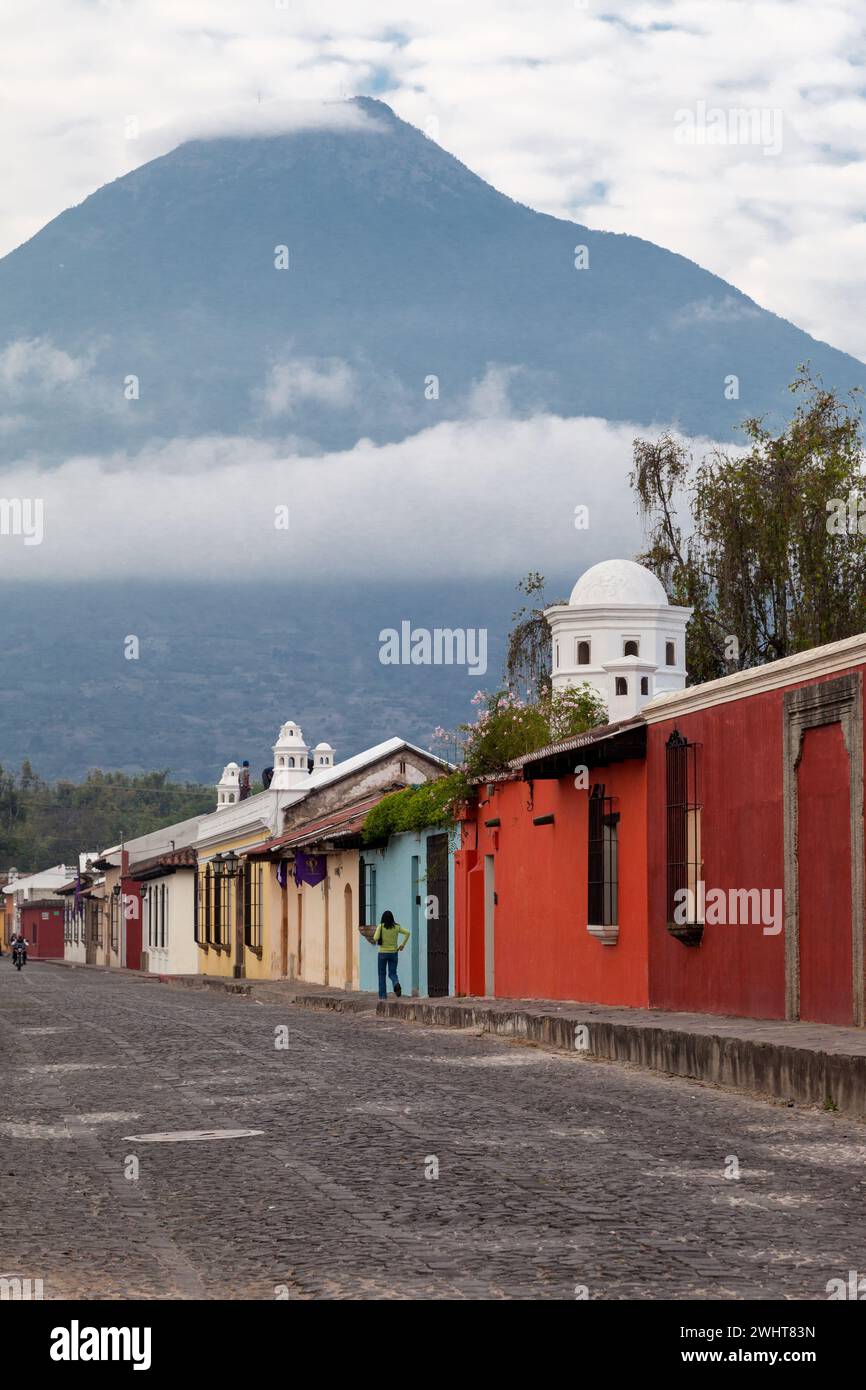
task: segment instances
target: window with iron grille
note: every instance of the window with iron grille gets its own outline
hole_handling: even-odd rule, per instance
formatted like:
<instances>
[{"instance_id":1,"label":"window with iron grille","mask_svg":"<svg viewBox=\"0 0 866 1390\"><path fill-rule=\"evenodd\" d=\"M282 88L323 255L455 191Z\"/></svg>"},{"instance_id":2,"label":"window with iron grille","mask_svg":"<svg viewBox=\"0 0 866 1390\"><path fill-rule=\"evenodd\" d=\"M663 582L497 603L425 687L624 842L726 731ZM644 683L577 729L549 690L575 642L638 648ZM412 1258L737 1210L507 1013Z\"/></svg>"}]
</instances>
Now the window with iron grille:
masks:
<instances>
[{"instance_id":1,"label":"window with iron grille","mask_svg":"<svg viewBox=\"0 0 866 1390\"><path fill-rule=\"evenodd\" d=\"M244 937L246 945L257 952L262 950L262 911L264 867L262 863L247 861L242 869L244 901Z\"/></svg>"},{"instance_id":2,"label":"window with iron grille","mask_svg":"<svg viewBox=\"0 0 866 1390\"><path fill-rule=\"evenodd\" d=\"M591 789L588 805L588 924L592 926L618 925L618 826L620 815L614 806L617 798L606 796L604 784L595 784Z\"/></svg>"},{"instance_id":3,"label":"window with iron grille","mask_svg":"<svg viewBox=\"0 0 866 1390\"><path fill-rule=\"evenodd\" d=\"M231 938L231 881L226 874L221 873L215 880L215 898L214 943L221 946L229 945Z\"/></svg>"},{"instance_id":4,"label":"window with iron grille","mask_svg":"<svg viewBox=\"0 0 866 1390\"><path fill-rule=\"evenodd\" d=\"M219 938L219 898L216 877L212 865L208 863L205 874L205 911L206 915L205 930L205 939L208 944L215 944Z\"/></svg>"},{"instance_id":5,"label":"window with iron grille","mask_svg":"<svg viewBox=\"0 0 866 1390\"><path fill-rule=\"evenodd\" d=\"M119 894L113 892L110 897L109 915L110 931L110 945L113 952L117 952L119 945L119 935L120 903Z\"/></svg>"},{"instance_id":6,"label":"window with iron grille","mask_svg":"<svg viewBox=\"0 0 866 1390\"><path fill-rule=\"evenodd\" d=\"M675 728L666 745L667 889L667 924L672 925L698 925L698 886L702 873L701 808L699 797L699 744L688 742Z\"/></svg>"},{"instance_id":7,"label":"window with iron grille","mask_svg":"<svg viewBox=\"0 0 866 1390\"><path fill-rule=\"evenodd\" d=\"M212 944L214 940L216 904L215 883L212 865L208 864L205 877L205 908L206 912L205 933L205 939L208 944Z\"/></svg>"}]
</instances>

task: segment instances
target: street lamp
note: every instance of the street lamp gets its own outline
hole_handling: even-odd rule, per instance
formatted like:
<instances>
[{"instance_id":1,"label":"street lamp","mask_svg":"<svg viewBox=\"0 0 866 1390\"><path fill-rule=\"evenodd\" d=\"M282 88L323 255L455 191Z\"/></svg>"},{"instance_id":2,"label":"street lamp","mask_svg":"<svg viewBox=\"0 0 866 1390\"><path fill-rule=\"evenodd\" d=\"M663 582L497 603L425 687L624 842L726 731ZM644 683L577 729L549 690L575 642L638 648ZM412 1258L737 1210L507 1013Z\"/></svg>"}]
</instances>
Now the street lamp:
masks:
<instances>
[{"instance_id":1,"label":"street lamp","mask_svg":"<svg viewBox=\"0 0 866 1390\"><path fill-rule=\"evenodd\" d=\"M224 878L233 879L237 875L239 863L239 856L233 851L227 851L216 856L214 861L216 868L217 875Z\"/></svg>"}]
</instances>

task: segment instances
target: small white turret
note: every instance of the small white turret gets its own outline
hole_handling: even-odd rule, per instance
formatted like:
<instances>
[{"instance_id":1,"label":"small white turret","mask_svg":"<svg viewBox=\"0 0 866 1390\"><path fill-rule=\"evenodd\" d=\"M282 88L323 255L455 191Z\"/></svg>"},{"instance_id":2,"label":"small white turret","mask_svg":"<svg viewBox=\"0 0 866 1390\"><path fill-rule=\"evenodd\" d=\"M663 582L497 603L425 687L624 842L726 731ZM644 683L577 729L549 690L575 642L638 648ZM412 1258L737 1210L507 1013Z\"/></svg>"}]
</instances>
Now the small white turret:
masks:
<instances>
[{"instance_id":1,"label":"small white turret","mask_svg":"<svg viewBox=\"0 0 866 1390\"><path fill-rule=\"evenodd\" d=\"M334 765L334 749L326 742L321 742L313 749L313 755L314 765L313 770L317 771L322 768L332 768Z\"/></svg>"},{"instance_id":2,"label":"small white turret","mask_svg":"<svg viewBox=\"0 0 866 1390\"><path fill-rule=\"evenodd\" d=\"M239 784L240 768L236 762L229 762L225 767L217 787L218 797L217 810L222 809L239 801Z\"/></svg>"},{"instance_id":3,"label":"small white turret","mask_svg":"<svg viewBox=\"0 0 866 1390\"><path fill-rule=\"evenodd\" d=\"M273 746L273 776L270 786L272 790L287 790L297 786L309 777L309 767L308 763L309 751L300 728L294 721L289 720L282 725L276 742Z\"/></svg>"}]
</instances>

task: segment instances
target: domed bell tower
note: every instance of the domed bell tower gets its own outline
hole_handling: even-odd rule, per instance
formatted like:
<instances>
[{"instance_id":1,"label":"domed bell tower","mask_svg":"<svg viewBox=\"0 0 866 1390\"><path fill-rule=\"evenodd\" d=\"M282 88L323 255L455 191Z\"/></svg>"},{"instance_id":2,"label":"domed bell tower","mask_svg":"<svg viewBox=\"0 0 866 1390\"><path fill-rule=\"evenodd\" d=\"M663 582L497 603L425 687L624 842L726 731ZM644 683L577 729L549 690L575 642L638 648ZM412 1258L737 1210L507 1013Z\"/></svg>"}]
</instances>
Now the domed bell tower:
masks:
<instances>
[{"instance_id":1,"label":"domed bell tower","mask_svg":"<svg viewBox=\"0 0 866 1390\"><path fill-rule=\"evenodd\" d=\"M552 633L552 684L555 691L588 683L603 698L611 724L636 715L655 695L685 687L685 628L694 610L669 604L663 585L650 570L630 560L607 560L592 567L579 578L567 604L554 606L545 612Z\"/></svg>"},{"instance_id":2,"label":"domed bell tower","mask_svg":"<svg viewBox=\"0 0 866 1390\"><path fill-rule=\"evenodd\" d=\"M273 777L270 784L270 790L288 790L305 782L309 775L309 751L300 728L294 721L288 720L280 729L277 741L273 746Z\"/></svg>"}]
</instances>

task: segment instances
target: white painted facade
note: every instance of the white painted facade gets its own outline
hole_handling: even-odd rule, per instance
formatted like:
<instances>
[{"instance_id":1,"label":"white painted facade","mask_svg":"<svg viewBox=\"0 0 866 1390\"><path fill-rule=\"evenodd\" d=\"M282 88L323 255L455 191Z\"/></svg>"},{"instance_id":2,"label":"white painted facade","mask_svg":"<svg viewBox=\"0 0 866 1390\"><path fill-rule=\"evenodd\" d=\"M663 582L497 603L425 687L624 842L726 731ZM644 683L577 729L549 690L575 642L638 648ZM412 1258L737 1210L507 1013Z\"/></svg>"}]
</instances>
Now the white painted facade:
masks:
<instances>
[{"instance_id":1,"label":"white painted facade","mask_svg":"<svg viewBox=\"0 0 866 1390\"><path fill-rule=\"evenodd\" d=\"M175 975L196 974L199 969L199 953L193 932L195 908L196 872L193 867L178 867L173 873L169 870L142 883L142 945L144 966L150 973Z\"/></svg>"},{"instance_id":2,"label":"white painted facade","mask_svg":"<svg viewBox=\"0 0 866 1390\"><path fill-rule=\"evenodd\" d=\"M552 681L554 692L587 683L597 691L606 705L609 723L633 717L656 696L685 688L685 630L693 609L671 605L659 580L646 568L630 560L608 560L587 569L575 585L568 604L551 607L545 613L552 635Z\"/></svg>"},{"instance_id":3,"label":"white painted facade","mask_svg":"<svg viewBox=\"0 0 866 1390\"><path fill-rule=\"evenodd\" d=\"M2 890L7 899L7 907L11 904L13 908L12 930L17 932L20 922L20 908L23 903L37 899L54 897L60 888L75 877L75 868L60 864L30 875L17 875L11 879Z\"/></svg>"}]
</instances>

